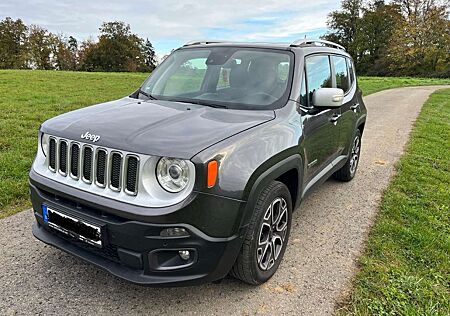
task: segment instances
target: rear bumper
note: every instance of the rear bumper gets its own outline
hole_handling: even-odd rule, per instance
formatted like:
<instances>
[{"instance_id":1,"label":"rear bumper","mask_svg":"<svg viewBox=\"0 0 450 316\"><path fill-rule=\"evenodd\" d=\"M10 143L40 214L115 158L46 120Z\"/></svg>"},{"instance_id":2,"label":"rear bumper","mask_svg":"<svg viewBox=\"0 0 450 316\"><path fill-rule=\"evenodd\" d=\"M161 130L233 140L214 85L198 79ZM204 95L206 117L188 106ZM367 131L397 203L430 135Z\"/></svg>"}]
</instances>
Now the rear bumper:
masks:
<instances>
[{"instance_id":1,"label":"rear bumper","mask_svg":"<svg viewBox=\"0 0 450 316\"><path fill-rule=\"evenodd\" d=\"M115 215L126 210L127 204L122 205L121 209L112 209L108 213L108 207L100 209L93 207L77 197L54 191L48 186L43 185L35 178L30 177L30 191L36 222L33 226L33 233L35 237L45 243L56 247L107 271L118 277L137 284L152 286L184 286L214 281L225 277L233 265L241 246L244 229L235 225L241 219L235 218L233 222L228 218L224 223L235 223L230 227L223 228L234 233L229 236L212 237L190 223L173 221L171 216L163 215L144 217L145 221L137 220ZM101 226L103 247L99 249L53 229L43 220L42 209L43 204L68 215ZM163 237L159 234L164 228L182 227L188 232L189 236ZM190 250L192 260L182 266L179 261L178 250ZM183 213L184 208L175 211L179 214ZM236 207L232 201L228 208ZM222 204L227 203L226 199L219 202ZM234 210L229 209L232 215ZM203 206L195 203L199 207Z\"/></svg>"}]
</instances>

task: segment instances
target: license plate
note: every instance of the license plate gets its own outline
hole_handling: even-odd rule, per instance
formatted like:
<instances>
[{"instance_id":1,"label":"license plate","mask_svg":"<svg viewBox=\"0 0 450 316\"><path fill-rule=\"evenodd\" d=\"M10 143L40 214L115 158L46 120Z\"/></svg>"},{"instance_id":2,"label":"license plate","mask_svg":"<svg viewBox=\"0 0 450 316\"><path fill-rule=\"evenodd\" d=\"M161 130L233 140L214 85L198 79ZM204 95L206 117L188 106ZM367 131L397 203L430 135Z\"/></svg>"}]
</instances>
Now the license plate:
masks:
<instances>
[{"instance_id":1,"label":"license plate","mask_svg":"<svg viewBox=\"0 0 450 316\"><path fill-rule=\"evenodd\" d=\"M97 247L102 247L101 231L101 227L95 225L76 218L51 208L43 204L42 208L44 221L48 223L49 227L58 231L64 234Z\"/></svg>"}]
</instances>

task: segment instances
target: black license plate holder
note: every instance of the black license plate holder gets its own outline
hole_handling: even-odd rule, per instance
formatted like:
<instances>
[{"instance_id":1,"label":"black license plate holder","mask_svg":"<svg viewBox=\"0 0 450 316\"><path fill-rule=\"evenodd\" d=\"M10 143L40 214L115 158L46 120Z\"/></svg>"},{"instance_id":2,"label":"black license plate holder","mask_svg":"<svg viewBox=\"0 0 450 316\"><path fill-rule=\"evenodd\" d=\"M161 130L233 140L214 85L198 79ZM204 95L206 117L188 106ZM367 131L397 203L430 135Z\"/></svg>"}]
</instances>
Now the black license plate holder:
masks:
<instances>
[{"instance_id":1,"label":"black license plate holder","mask_svg":"<svg viewBox=\"0 0 450 316\"><path fill-rule=\"evenodd\" d=\"M44 221L46 221L49 227L75 239L79 240L96 247L101 248L103 247L102 238L102 227L98 225L91 223L60 211L48 206L43 206L44 217Z\"/></svg>"}]
</instances>

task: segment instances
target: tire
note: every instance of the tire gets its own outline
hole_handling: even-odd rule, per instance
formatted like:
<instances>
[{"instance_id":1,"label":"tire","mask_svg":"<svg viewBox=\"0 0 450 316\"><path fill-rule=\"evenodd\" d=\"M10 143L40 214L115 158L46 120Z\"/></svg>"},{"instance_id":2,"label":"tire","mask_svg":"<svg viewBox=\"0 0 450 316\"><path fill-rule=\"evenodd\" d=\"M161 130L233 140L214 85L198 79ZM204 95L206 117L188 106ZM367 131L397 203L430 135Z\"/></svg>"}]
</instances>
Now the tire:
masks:
<instances>
[{"instance_id":1,"label":"tire","mask_svg":"<svg viewBox=\"0 0 450 316\"><path fill-rule=\"evenodd\" d=\"M290 193L287 187L282 183L277 181L273 181L262 191L258 197L243 243L240 253L230 273L234 277L252 285L256 285L264 283L274 275L283 257L288 241L291 227L292 217L292 203ZM273 222L273 214L278 215Z\"/></svg>"},{"instance_id":2,"label":"tire","mask_svg":"<svg viewBox=\"0 0 450 316\"><path fill-rule=\"evenodd\" d=\"M352 142L350 154L345 165L340 169L334 173L334 178L341 181L347 182L352 180L355 176L359 162L361 146L361 133L358 128Z\"/></svg>"}]
</instances>

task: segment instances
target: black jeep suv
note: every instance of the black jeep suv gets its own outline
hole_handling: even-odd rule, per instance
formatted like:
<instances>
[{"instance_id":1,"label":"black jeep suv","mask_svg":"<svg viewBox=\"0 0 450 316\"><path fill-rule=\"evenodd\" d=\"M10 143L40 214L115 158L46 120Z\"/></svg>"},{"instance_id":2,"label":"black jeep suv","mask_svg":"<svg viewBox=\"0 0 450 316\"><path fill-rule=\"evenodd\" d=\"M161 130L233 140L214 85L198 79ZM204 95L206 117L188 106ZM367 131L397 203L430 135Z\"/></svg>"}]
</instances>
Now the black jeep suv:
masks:
<instances>
[{"instance_id":1,"label":"black jeep suv","mask_svg":"<svg viewBox=\"0 0 450 316\"><path fill-rule=\"evenodd\" d=\"M251 284L262 284L275 273L286 249L290 232L293 212L308 192L332 175L339 180L348 181L355 177L366 116L366 111L356 79L352 59L340 45L320 40L301 40L290 44L235 43L212 41L191 42L174 51L133 94L122 99L77 110L46 121L40 128L38 151L30 173L31 198L36 219L32 233L42 241L70 253L131 282L147 285L185 285L219 280L229 274Z\"/></svg>"}]
</instances>

